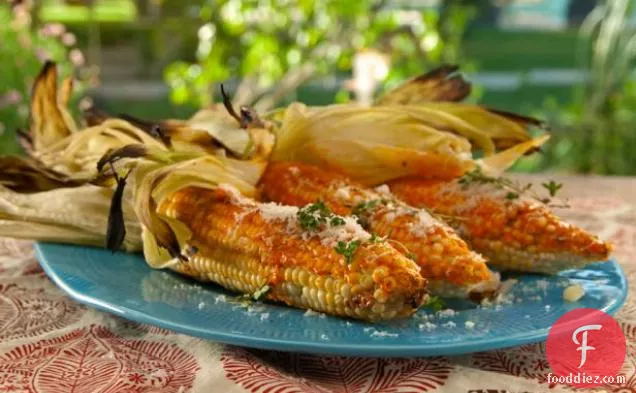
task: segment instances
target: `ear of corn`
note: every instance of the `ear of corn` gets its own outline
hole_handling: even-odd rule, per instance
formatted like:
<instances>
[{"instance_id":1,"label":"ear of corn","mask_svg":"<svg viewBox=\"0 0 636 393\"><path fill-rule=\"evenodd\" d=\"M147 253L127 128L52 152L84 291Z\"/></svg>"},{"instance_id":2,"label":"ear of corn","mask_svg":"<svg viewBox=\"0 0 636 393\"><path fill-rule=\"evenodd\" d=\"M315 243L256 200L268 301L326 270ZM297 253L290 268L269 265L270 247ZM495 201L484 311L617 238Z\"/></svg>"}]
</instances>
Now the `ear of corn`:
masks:
<instances>
[{"instance_id":1,"label":"ear of corn","mask_svg":"<svg viewBox=\"0 0 636 393\"><path fill-rule=\"evenodd\" d=\"M416 265L387 244L368 242L368 234L360 228L344 228L328 235L303 231L297 224L297 208L258 204L224 188L213 190L189 187L167 196L158 206L157 213L161 216L176 220L186 225L192 233L187 246L196 250L187 260L177 259L171 268L181 273L203 281L213 281L231 290L246 293L255 293L267 285L270 289L265 296L269 299L283 302L294 307L309 308L331 314L369 320L384 320L411 315L425 299L424 281L420 276ZM350 261L334 250L337 241L356 241L361 242Z\"/></svg>"},{"instance_id":2,"label":"ear of corn","mask_svg":"<svg viewBox=\"0 0 636 393\"><path fill-rule=\"evenodd\" d=\"M490 138L498 149L505 149L520 143L530 140L529 125L542 126L541 122L537 121L533 124L529 124L515 121L505 116L504 113L494 113L477 105L465 103L433 102L422 106L430 111L442 113L465 122L478 129Z\"/></svg>"},{"instance_id":3,"label":"ear of corn","mask_svg":"<svg viewBox=\"0 0 636 393\"><path fill-rule=\"evenodd\" d=\"M261 181L260 189L264 198L280 203L297 206L301 206L321 200L335 213L343 215L357 214L368 230L380 237L384 237L399 250L414 259L421 268L421 273L429 282L429 289L433 294L448 297L455 297L484 296L495 291L499 285L498 277L487 268L483 258L469 249L463 240L458 237L450 227L430 216L425 210L412 208L398 200L385 189L380 188L376 190L366 188L340 174L309 165L297 163L274 162L269 165Z\"/></svg>"},{"instance_id":4,"label":"ear of corn","mask_svg":"<svg viewBox=\"0 0 636 393\"><path fill-rule=\"evenodd\" d=\"M353 177L365 184L378 184L397 177L430 172L447 179L459 176L474 165L470 157L471 146L466 138L433 128L413 117L409 111L400 107L384 107L362 108L355 105L337 105L320 108L310 108L295 102L286 109L281 126L277 131L277 140L272 156L273 161L298 161L328 167Z\"/></svg>"},{"instance_id":5,"label":"ear of corn","mask_svg":"<svg viewBox=\"0 0 636 393\"><path fill-rule=\"evenodd\" d=\"M477 251L485 255L492 266L503 271L517 271L553 274L565 269L581 267L589 263L607 260L613 247L595 236L563 221L553 214L546 206L531 199L519 196L493 184L462 183L458 180L446 182L416 178L407 178L388 183L392 192L413 206L426 207L446 216L462 237Z\"/></svg>"},{"instance_id":6,"label":"ear of corn","mask_svg":"<svg viewBox=\"0 0 636 393\"><path fill-rule=\"evenodd\" d=\"M393 105L364 108L354 105L335 105L318 108L312 108L296 103L289 106L280 120L280 126L277 130L277 141L272 156L273 161L299 161L329 168L340 172L366 185L377 185L397 178L411 176L425 176L447 180L457 177L474 168L476 162L472 157L473 151L481 151L485 157L483 161L492 169L503 171L522 155L533 151L547 139L542 137L533 140L527 128L499 114L469 104L432 102L418 105ZM279 114L271 115L280 118ZM500 151L504 147L509 150Z\"/></svg>"},{"instance_id":7,"label":"ear of corn","mask_svg":"<svg viewBox=\"0 0 636 393\"><path fill-rule=\"evenodd\" d=\"M265 297L301 308L311 308L336 315L371 320L390 319L411 315L426 298L425 281L420 275L418 266L389 245L368 242L370 235L351 219L341 218L337 224L331 222L319 230L305 230L298 222L298 208L259 204L247 197L255 194L254 184L261 174L260 161L244 161L223 157L207 156L169 164L150 161L151 155L146 159L117 161L117 167L131 166L130 184L133 194L135 212L141 224L144 254L148 263L155 268L168 268L202 281L212 281L231 290L251 294L270 288Z\"/></svg>"}]
</instances>

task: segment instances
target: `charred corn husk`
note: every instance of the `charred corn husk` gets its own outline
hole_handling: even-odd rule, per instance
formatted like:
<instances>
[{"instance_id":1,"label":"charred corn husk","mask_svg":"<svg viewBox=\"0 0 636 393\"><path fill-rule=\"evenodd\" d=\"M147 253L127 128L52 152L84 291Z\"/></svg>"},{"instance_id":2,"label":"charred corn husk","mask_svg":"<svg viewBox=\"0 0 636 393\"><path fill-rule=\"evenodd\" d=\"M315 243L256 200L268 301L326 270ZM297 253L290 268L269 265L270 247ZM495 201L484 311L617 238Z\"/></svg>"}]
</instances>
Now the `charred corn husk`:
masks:
<instances>
[{"instance_id":1,"label":"charred corn husk","mask_svg":"<svg viewBox=\"0 0 636 393\"><path fill-rule=\"evenodd\" d=\"M302 230L298 220L298 208L273 204L260 204L241 196L235 191L225 188L210 190L189 186L164 199L157 208L158 215L184 223L192 233L187 248L194 250L188 260L179 260L170 268L201 281L212 281L234 291L253 294L267 287L266 298L283 302L294 307L309 308L330 314L368 320L386 320L411 315L426 298L425 281L420 277L417 265L387 244L369 241L369 235L352 218L343 218L343 224L314 231ZM360 242L349 259L335 250L339 242Z\"/></svg>"},{"instance_id":2,"label":"charred corn husk","mask_svg":"<svg viewBox=\"0 0 636 393\"><path fill-rule=\"evenodd\" d=\"M479 108L464 107L457 103L447 103L469 112L465 119L446 109L442 110L436 107L446 103L433 103L425 105L402 105L362 108L355 105L336 105L314 108L295 103L287 107L276 131L276 144L271 157L273 161L298 161L336 170L365 185L376 185L401 177L425 175L439 179L451 180L475 168L476 162L471 155L478 150L485 155L480 164L502 172L520 157L532 151L546 141L546 137L532 138L524 128L503 117ZM472 124L494 123L496 119L497 125L484 129ZM500 146L507 146L507 150L497 151Z\"/></svg>"},{"instance_id":3,"label":"charred corn husk","mask_svg":"<svg viewBox=\"0 0 636 393\"><path fill-rule=\"evenodd\" d=\"M471 84L463 79L458 66L446 64L409 80L398 86L382 96L375 104L378 105L398 105L419 104L431 102L454 102L463 100L471 93Z\"/></svg>"},{"instance_id":4,"label":"charred corn husk","mask_svg":"<svg viewBox=\"0 0 636 393\"><path fill-rule=\"evenodd\" d=\"M426 207L446 216L462 237L477 251L484 255L492 266L500 270L553 274L566 269L581 267L589 263L607 260L612 250L611 245L602 241L597 237L560 219L552 213L546 205L527 196L518 194L492 182L470 182L465 177L454 181L446 182L416 178L407 178L388 183L392 192L413 206Z\"/></svg>"},{"instance_id":5,"label":"charred corn husk","mask_svg":"<svg viewBox=\"0 0 636 393\"><path fill-rule=\"evenodd\" d=\"M113 194L112 189L88 185L83 185L76 187L60 188L52 190L27 194L16 192L7 188L0 186L0 236L26 239L49 242L56 242L104 247L109 210ZM124 223L126 235L122 248L128 251L140 251L142 247L141 240L141 228L131 205L127 202L122 206L125 219Z\"/></svg>"},{"instance_id":6,"label":"charred corn husk","mask_svg":"<svg viewBox=\"0 0 636 393\"><path fill-rule=\"evenodd\" d=\"M390 194L387 187L381 187L375 190L364 187L343 175L314 166L305 164L284 162L272 162L261 179L260 187L262 198L288 205L302 206L320 200L335 213L343 215L356 215L366 229L389 242L415 261L421 268L421 273L429 282L428 289L433 294L448 297L473 297L478 298L494 293L499 285L499 277L488 269L483 258L469 249L464 241L447 225L431 216L426 210L413 208L403 203Z\"/></svg>"}]
</instances>

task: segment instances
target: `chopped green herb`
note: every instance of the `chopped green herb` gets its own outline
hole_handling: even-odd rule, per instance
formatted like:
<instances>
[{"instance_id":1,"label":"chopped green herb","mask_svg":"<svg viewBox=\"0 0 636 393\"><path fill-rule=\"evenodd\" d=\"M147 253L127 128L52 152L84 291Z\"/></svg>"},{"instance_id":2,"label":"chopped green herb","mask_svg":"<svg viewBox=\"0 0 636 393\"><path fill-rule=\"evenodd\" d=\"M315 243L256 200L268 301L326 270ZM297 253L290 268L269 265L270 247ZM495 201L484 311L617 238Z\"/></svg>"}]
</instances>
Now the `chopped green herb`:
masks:
<instances>
[{"instance_id":1,"label":"chopped green herb","mask_svg":"<svg viewBox=\"0 0 636 393\"><path fill-rule=\"evenodd\" d=\"M243 295L239 295L234 298L234 302L243 307L248 307L253 304L253 298L251 295L247 294L241 294Z\"/></svg>"},{"instance_id":2,"label":"chopped green herb","mask_svg":"<svg viewBox=\"0 0 636 393\"><path fill-rule=\"evenodd\" d=\"M345 225L345 222L343 218L336 216L335 216L331 218L330 223L331 226L340 226Z\"/></svg>"},{"instance_id":3,"label":"chopped green herb","mask_svg":"<svg viewBox=\"0 0 636 393\"><path fill-rule=\"evenodd\" d=\"M355 252L362 242L359 240L355 240L348 243L343 241L339 241L337 245L334 249L336 252L344 256L347 264L351 263Z\"/></svg>"},{"instance_id":4,"label":"chopped green herb","mask_svg":"<svg viewBox=\"0 0 636 393\"><path fill-rule=\"evenodd\" d=\"M441 311L445 307L444 303L439 297L435 296L429 296L429 297L428 301L424 307L428 308L434 311Z\"/></svg>"},{"instance_id":5,"label":"chopped green herb","mask_svg":"<svg viewBox=\"0 0 636 393\"><path fill-rule=\"evenodd\" d=\"M272 288L268 285L264 285L264 286L257 290L252 296L254 300L259 300L267 294L271 289Z\"/></svg>"},{"instance_id":6,"label":"chopped green herb","mask_svg":"<svg viewBox=\"0 0 636 393\"><path fill-rule=\"evenodd\" d=\"M368 242L371 243L379 243L383 242L387 240L387 237L382 237L377 235L376 233L372 232L371 235L371 237Z\"/></svg>"},{"instance_id":7,"label":"chopped green herb","mask_svg":"<svg viewBox=\"0 0 636 393\"><path fill-rule=\"evenodd\" d=\"M417 255L411 252L407 253L406 256L410 259L414 261L417 261Z\"/></svg>"},{"instance_id":8,"label":"chopped green herb","mask_svg":"<svg viewBox=\"0 0 636 393\"><path fill-rule=\"evenodd\" d=\"M550 197L552 197L556 196L557 192L562 188L563 184L559 183L554 182L556 181L551 180L547 183L542 183L542 186L546 189L547 189L550 195Z\"/></svg>"},{"instance_id":9,"label":"chopped green herb","mask_svg":"<svg viewBox=\"0 0 636 393\"><path fill-rule=\"evenodd\" d=\"M506 199L510 200L514 200L519 198L519 194L515 192L508 192L506 195Z\"/></svg>"},{"instance_id":10,"label":"chopped green herb","mask_svg":"<svg viewBox=\"0 0 636 393\"><path fill-rule=\"evenodd\" d=\"M327 206L320 200L312 204L307 205L299 210L297 214L298 220L301 227L306 230L320 230L323 225L329 224L329 226L335 227L345 225L346 221L342 217L334 215Z\"/></svg>"},{"instance_id":11,"label":"chopped green herb","mask_svg":"<svg viewBox=\"0 0 636 393\"><path fill-rule=\"evenodd\" d=\"M382 202L382 201L378 199L374 199L369 201L357 204L353 209L351 214L359 217L365 213L372 209Z\"/></svg>"},{"instance_id":12,"label":"chopped green herb","mask_svg":"<svg viewBox=\"0 0 636 393\"><path fill-rule=\"evenodd\" d=\"M331 216L331 212L327 207L321 200L316 202L308 205L300 209L297 214L300 226L306 230L315 230L319 229L320 225L326 223L329 216Z\"/></svg>"}]
</instances>

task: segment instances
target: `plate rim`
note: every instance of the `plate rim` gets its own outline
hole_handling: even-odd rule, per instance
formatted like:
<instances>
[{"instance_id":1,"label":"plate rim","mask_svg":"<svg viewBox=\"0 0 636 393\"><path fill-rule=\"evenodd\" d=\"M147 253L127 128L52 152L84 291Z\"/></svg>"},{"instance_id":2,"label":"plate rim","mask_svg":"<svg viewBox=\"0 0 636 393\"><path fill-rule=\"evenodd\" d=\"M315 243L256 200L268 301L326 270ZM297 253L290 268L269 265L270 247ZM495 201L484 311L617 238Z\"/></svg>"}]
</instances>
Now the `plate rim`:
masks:
<instances>
[{"instance_id":1,"label":"plate rim","mask_svg":"<svg viewBox=\"0 0 636 393\"><path fill-rule=\"evenodd\" d=\"M257 338L235 333L208 329L204 330L163 319L156 318L147 313L123 306L115 306L78 292L67 284L55 271L51 266L46 255L46 246L51 245L61 245L54 243L34 242L35 256L46 275L54 282L57 287L74 300L89 307L116 315L124 319L160 327L179 333L230 345L242 346L251 348L316 354L366 357L421 357L458 355L489 351L545 341L550 328L538 329L531 332L497 338L476 338L470 342L450 343L435 346L431 345L416 345L398 344L394 345L342 344L316 341L299 341L292 339ZM610 258L608 262L614 265L619 274L621 283L625 289L617 300L603 311L612 316L623 307L629 292L629 285L623 269L615 258ZM90 248L90 247L62 244L62 245L80 248Z\"/></svg>"}]
</instances>

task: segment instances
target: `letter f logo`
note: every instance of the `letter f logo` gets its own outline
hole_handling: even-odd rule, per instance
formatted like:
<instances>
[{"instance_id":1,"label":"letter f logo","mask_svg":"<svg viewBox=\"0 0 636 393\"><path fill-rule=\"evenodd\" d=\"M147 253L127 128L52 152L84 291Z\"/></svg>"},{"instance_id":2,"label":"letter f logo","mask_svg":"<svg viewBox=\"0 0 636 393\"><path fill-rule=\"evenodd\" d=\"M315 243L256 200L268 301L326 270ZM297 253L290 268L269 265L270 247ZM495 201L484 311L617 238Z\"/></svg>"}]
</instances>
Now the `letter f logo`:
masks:
<instances>
[{"instance_id":1,"label":"letter f logo","mask_svg":"<svg viewBox=\"0 0 636 393\"><path fill-rule=\"evenodd\" d=\"M587 345L588 330L600 330L603 326L599 324L600 325L588 325L582 326L575 330L572 335L572 339L575 344L580 345L577 349L577 351L581 351L581 362L578 368L580 368L585 364L587 351L596 349L593 347ZM582 337L582 342L578 342L577 336L579 332L583 332Z\"/></svg>"}]
</instances>

